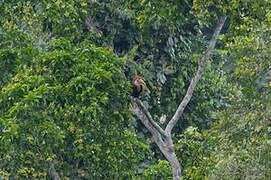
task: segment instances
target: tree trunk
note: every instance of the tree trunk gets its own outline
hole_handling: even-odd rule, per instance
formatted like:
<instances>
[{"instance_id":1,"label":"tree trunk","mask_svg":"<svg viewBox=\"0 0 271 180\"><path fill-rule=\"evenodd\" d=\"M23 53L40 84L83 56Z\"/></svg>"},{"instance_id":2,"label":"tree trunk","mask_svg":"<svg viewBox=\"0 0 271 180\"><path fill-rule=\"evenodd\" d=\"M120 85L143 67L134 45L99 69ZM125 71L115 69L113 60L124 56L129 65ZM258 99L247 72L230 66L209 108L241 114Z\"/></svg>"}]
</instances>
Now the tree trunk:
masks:
<instances>
[{"instance_id":1,"label":"tree trunk","mask_svg":"<svg viewBox=\"0 0 271 180\"><path fill-rule=\"evenodd\" d=\"M172 157L172 161L170 161L171 167L172 165L173 180L180 180L182 179L181 172L181 167L179 162L175 153L174 153Z\"/></svg>"},{"instance_id":2,"label":"tree trunk","mask_svg":"<svg viewBox=\"0 0 271 180\"><path fill-rule=\"evenodd\" d=\"M160 142L156 142L156 143L163 154L171 165L172 167L173 180L180 180L182 179L181 172L181 167L178 159L177 158L176 153L175 155L174 145L172 140L171 135L167 135L167 137L163 140L165 141Z\"/></svg>"},{"instance_id":3,"label":"tree trunk","mask_svg":"<svg viewBox=\"0 0 271 180\"><path fill-rule=\"evenodd\" d=\"M180 180L182 179L181 172L181 167L178 159L177 158L177 157L174 151L172 152L173 151L164 150L160 149L163 153L166 158L171 165L172 169L173 180Z\"/></svg>"}]
</instances>

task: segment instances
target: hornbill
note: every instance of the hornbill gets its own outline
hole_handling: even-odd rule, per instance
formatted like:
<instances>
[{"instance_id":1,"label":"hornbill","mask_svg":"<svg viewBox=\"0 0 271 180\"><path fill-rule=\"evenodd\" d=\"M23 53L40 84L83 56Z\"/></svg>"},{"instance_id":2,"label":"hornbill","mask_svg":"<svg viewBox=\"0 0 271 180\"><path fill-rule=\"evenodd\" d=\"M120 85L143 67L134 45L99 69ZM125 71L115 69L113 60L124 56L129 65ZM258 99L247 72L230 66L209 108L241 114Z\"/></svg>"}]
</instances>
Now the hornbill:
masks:
<instances>
[{"instance_id":1,"label":"hornbill","mask_svg":"<svg viewBox=\"0 0 271 180\"><path fill-rule=\"evenodd\" d=\"M138 97L143 90L144 86L146 89L146 85L141 76L135 76L132 81L133 89L132 96L134 97Z\"/></svg>"}]
</instances>

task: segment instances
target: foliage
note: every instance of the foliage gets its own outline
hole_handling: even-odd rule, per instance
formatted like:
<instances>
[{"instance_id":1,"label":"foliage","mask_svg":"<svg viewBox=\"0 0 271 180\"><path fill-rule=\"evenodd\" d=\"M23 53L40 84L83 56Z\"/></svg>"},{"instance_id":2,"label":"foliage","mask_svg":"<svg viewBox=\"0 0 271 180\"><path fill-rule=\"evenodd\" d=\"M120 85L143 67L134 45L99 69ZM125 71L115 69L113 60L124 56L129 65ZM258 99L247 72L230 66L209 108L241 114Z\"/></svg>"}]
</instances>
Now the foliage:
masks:
<instances>
[{"instance_id":1,"label":"foliage","mask_svg":"<svg viewBox=\"0 0 271 180\"><path fill-rule=\"evenodd\" d=\"M143 175L144 179L150 180L161 179L172 179L172 172L170 164L167 161L163 160L159 160L157 164L151 166L147 169L145 171Z\"/></svg>"},{"instance_id":2,"label":"foliage","mask_svg":"<svg viewBox=\"0 0 271 180\"><path fill-rule=\"evenodd\" d=\"M28 48L33 61L30 67L24 66L1 91L0 125L1 173L10 178L34 178L45 179L48 175L48 170L52 163L56 164L57 172L64 178L74 178L78 177L96 179L108 177L117 178L128 178L137 172L135 164L145 157L142 150L145 146L137 140L136 135L124 129L124 121L130 117L127 106L130 89L118 68L123 66L124 61L103 48L98 48L86 41L74 47L69 41L61 38L52 41L49 51L31 54L33 49ZM19 57L20 51L15 51L15 59ZM14 56L9 56L11 62ZM7 69L10 64L6 64Z\"/></svg>"},{"instance_id":3,"label":"foliage","mask_svg":"<svg viewBox=\"0 0 271 180\"><path fill-rule=\"evenodd\" d=\"M101 2L97 1L77 0L71 0L67 1L61 0L51 2L46 0L41 2L23 1L9 1L3 0L0 2L1 8L1 12L0 23L3 24L3 30L10 30L15 31L19 30L25 32L29 37L32 43L40 48L44 49L48 48L52 38L64 37L75 43L81 42L87 39L100 46L103 46L112 49L114 48L114 44L120 44L115 46L121 46L124 40L128 43L131 43L131 40L128 41L124 39L137 31L134 30L124 32L128 25L129 29L133 29L131 18L131 14L128 9L122 10L126 7L124 1ZM116 47L117 50L126 47L124 46L120 47ZM126 37L122 37L123 34L128 36Z\"/></svg>"},{"instance_id":4,"label":"foliage","mask_svg":"<svg viewBox=\"0 0 271 180\"><path fill-rule=\"evenodd\" d=\"M0 51L0 70L2 73L2 75L0 81L0 87L3 87L4 85L4 84L8 83L11 78L13 73L14 73L14 70L18 64L17 59L18 59L16 49L14 52L13 50L9 48L10 49L4 49Z\"/></svg>"},{"instance_id":5,"label":"foliage","mask_svg":"<svg viewBox=\"0 0 271 180\"><path fill-rule=\"evenodd\" d=\"M241 107L240 104L232 107L225 112L221 112L220 116L221 120L219 127L223 127L221 130L221 134L219 140L222 144L217 148L220 153L220 160L216 168L217 170L210 176L215 179L223 177L227 179L270 179L270 154L271 156L270 147L271 149L270 140L270 127L266 126L270 123L270 110L261 103L253 101L252 104L258 104L259 107L253 110L249 108ZM238 114L232 114L234 113L238 112Z\"/></svg>"},{"instance_id":6,"label":"foliage","mask_svg":"<svg viewBox=\"0 0 271 180\"><path fill-rule=\"evenodd\" d=\"M219 139L220 145L218 148L220 161L217 165L217 169L211 177L217 179L217 178L236 179L270 179L271 157L270 146L270 102L271 98L270 93L270 57L271 53L270 48L270 15L267 14L266 21L262 22L260 26L252 29L250 33L244 36L236 36L233 41L228 43L228 54L232 61L225 67L228 71L228 79L225 79L229 84L231 92L225 99L230 103L227 109L218 113L219 121L217 128L220 132Z\"/></svg>"},{"instance_id":7,"label":"foliage","mask_svg":"<svg viewBox=\"0 0 271 180\"><path fill-rule=\"evenodd\" d=\"M217 153L215 152L215 148L217 144L217 131L212 130L209 134L206 130L202 133L199 133L198 128L193 127L189 127L184 131L184 135L180 135L177 145L176 143L176 153L182 166L183 172L183 179L207 179L207 177L213 173L215 165L217 162L217 158L214 158Z\"/></svg>"},{"instance_id":8,"label":"foliage","mask_svg":"<svg viewBox=\"0 0 271 180\"><path fill-rule=\"evenodd\" d=\"M223 14L231 18L232 24L231 22L231 27L236 30L235 27L242 26L246 24L246 20L251 19L256 19L260 21L262 21L268 9L268 8L265 7L270 7L270 1L262 0L237 0L233 1L217 0L194 0L193 7L195 10L199 19L201 19L204 23L209 24L211 24L210 17L216 17L222 14ZM246 29L241 29L244 30Z\"/></svg>"},{"instance_id":9,"label":"foliage","mask_svg":"<svg viewBox=\"0 0 271 180\"><path fill-rule=\"evenodd\" d=\"M155 1L147 0L126 1L74 0L36 1L0 0L0 86L1 90L0 105L0 178L49 179L52 163L62 178L70 178L103 179L109 177L116 179L143 177L149 179L171 179L171 169L167 161L155 161L163 158L148 137L148 132L138 123L131 124L133 118L128 109L131 92L127 81L135 75L143 75L152 93L140 97L157 122L162 115L166 115L166 122L171 118L184 95L208 42L208 36L217 17L222 14L226 14L231 25L226 34L220 39L218 48L208 62L204 75L196 88L192 98L174 132L173 137L176 141L176 152L182 165L184 178L188 179L205 178L226 178L233 179L270 177L270 101L270 7L270 0L238 0L234 1L212 0ZM152 165L142 174L140 165ZM156 152L154 161L147 148ZM216 130L211 129L217 121ZM132 128L126 125L137 125Z\"/></svg>"},{"instance_id":10,"label":"foliage","mask_svg":"<svg viewBox=\"0 0 271 180\"><path fill-rule=\"evenodd\" d=\"M48 1L37 2L17 1L7 2L3 0L1 8L1 16L0 20L3 25L3 39L5 39L5 47L9 46L21 48L30 44L44 50L48 49L52 39L62 37L68 38L71 42L75 44L87 39L99 46L106 47L122 56L132 51L129 56L127 66L124 70L125 74L130 78L135 75L142 75L147 78L147 82L151 88L150 98L148 101L150 107L150 111L158 117L164 114L171 116L182 98L197 67L199 56L205 48L205 42L201 32L202 25L195 17L192 10L193 5L191 1L174 1L170 2L166 1L157 2L153 1L112 1L108 2L98 1L74 0L66 1L60 0L52 3ZM186 125L193 124L204 128L210 126L214 120L210 114L219 104L217 88L210 89L204 84L217 84L218 79L212 80L218 76L207 77L202 84L203 86L198 88L192 101L184 116L184 123L180 124L178 128L184 129ZM11 38L7 40L11 35L7 35L6 31L19 34L18 39ZM217 95L217 100L206 99L202 94L206 94L206 97ZM210 74L217 74L211 67ZM215 63L209 67L216 66ZM209 112L204 114L201 112Z\"/></svg>"}]
</instances>

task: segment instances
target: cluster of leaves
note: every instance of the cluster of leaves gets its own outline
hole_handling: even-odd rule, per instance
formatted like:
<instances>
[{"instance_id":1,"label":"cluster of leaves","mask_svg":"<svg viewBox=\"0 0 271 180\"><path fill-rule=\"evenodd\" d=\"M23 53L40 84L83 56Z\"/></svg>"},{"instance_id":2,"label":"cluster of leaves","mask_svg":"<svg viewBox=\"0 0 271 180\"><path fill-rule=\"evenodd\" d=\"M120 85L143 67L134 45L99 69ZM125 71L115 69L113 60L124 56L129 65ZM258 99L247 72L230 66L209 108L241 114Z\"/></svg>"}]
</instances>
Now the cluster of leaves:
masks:
<instances>
[{"instance_id":1,"label":"cluster of leaves","mask_svg":"<svg viewBox=\"0 0 271 180\"><path fill-rule=\"evenodd\" d=\"M219 116L221 120L218 127L220 128L221 132L219 139L220 145L218 145L217 149L220 153L219 162L216 166L216 170L211 177L221 178L226 177L230 179L268 179L270 178L271 156L271 142L270 138L271 134L270 125L270 118L271 116L270 105L267 106L265 100L261 99L262 100L254 100L250 102L257 107L252 108L244 106L245 103L241 101L237 104L232 106L226 111L220 112Z\"/></svg>"},{"instance_id":2,"label":"cluster of leaves","mask_svg":"<svg viewBox=\"0 0 271 180\"><path fill-rule=\"evenodd\" d=\"M145 170L143 175L144 179L150 180L161 179L172 179L172 171L170 165L167 161L163 160L159 160L157 164L151 166L147 169Z\"/></svg>"},{"instance_id":3,"label":"cluster of leaves","mask_svg":"<svg viewBox=\"0 0 271 180\"><path fill-rule=\"evenodd\" d=\"M1 13L0 22L3 26L1 27L6 30L20 30L26 33L32 41L30 42L42 49L47 49L50 44L51 39L54 38L65 37L74 43L81 42L87 38L97 45L106 47L112 49L114 48L114 44L117 44L116 50L120 52L121 46L125 49L130 47L122 44L125 43L133 43L132 39L135 35L131 35L136 32L133 28L133 21L130 20L132 15L126 7L127 1L119 1L105 2L82 0L70 0L68 1L60 0L52 2L47 0L39 2L25 1L8 1L4 0L0 2ZM131 39L125 39L131 36ZM124 35L126 37L120 37Z\"/></svg>"},{"instance_id":4,"label":"cluster of leaves","mask_svg":"<svg viewBox=\"0 0 271 180\"><path fill-rule=\"evenodd\" d=\"M233 1L215 0L194 0L193 8L196 10L198 18L202 20L203 22L207 24L211 24L210 17L214 16L216 17L223 14L231 18L232 22L232 26L235 31L235 27L246 24L245 21L247 19L256 19L260 21L262 21L264 18L266 14L268 8L265 7L270 7L270 1L262 0L237 0Z\"/></svg>"},{"instance_id":5,"label":"cluster of leaves","mask_svg":"<svg viewBox=\"0 0 271 180\"><path fill-rule=\"evenodd\" d=\"M203 133L199 133L198 128L194 127L188 127L184 132L184 134L179 136L178 144L176 142L176 153L182 166L183 172L183 179L204 179L213 173L215 166L219 159L214 158L216 154L215 149L217 142L217 131L214 130L209 132L205 131Z\"/></svg>"},{"instance_id":6,"label":"cluster of leaves","mask_svg":"<svg viewBox=\"0 0 271 180\"><path fill-rule=\"evenodd\" d=\"M128 108L130 89L119 69L125 62L107 50L95 47L87 41L75 46L65 39L55 39L47 52L39 52L39 50L28 47L24 49L2 49L0 55L4 60L0 67L15 72L8 83L3 79L1 94L0 123L1 173L10 178L44 178L48 176L48 170L53 162L61 177L70 177L99 178L108 177L119 178L130 177L137 172L136 164L145 157L142 150L146 147L137 141L136 135L124 129L125 120L129 119L129 113ZM32 65L20 67L25 57L20 55L25 53L32 57ZM11 66L10 61L19 62Z\"/></svg>"},{"instance_id":7,"label":"cluster of leaves","mask_svg":"<svg viewBox=\"0 0 271 180\"><path fill-rule=\"evenodd\" d=\"M270 106L271 99L270 92L270 84L271 80L270 71L271 63L270 65L271 50L270 37L271 33L270 29L271 25L270 12L264 16L265 20L258 27L258 22L249 21L257 28L253 28L249 34L238 36L232 41L228 43L228 54L230 58L230 64L226 65L228 79L225 79L229 85L231 93L225 98L229 104L227 109L219 112L218 116L220 120L216 128L220 131L219 139L220 145L216 149L220 152L219 157L220 161L217 165L217 169L211 177L221 178L226 177L230 179L270 179L271 158L271 138L270 120L271 115Z\"/></svg>"},{"instance_id":8,"label":"cluster of leaves","mask_svg":"<svg viewBox=\"0 0 271 180\"><path fill-rule=\"evenodd\" d=\"M2 74L0 81L1 91L1 174L7 177L43 178L48 176L48 170L53 163L62 177L74 177L97 178L107 177L118 178L130 177L137 173L138 169L136 165L139 160L146 159L143 152L147 145L139 143L135 134L125 129L126 121L131 118L128 111L130 89L120 69L125 63L106 50L89 45L92 44L107 47L118 52L122 52L121 46L130 48L122 43L133 43L134 34L131 12L126 7L125 3L121 1L104 2L79 0L80 1L43 1L39 2L25 1L4 1L0 1L1 9L0 21L2 25L0 30L1 62L0 67Z\"/></svg>"}]
</instances>

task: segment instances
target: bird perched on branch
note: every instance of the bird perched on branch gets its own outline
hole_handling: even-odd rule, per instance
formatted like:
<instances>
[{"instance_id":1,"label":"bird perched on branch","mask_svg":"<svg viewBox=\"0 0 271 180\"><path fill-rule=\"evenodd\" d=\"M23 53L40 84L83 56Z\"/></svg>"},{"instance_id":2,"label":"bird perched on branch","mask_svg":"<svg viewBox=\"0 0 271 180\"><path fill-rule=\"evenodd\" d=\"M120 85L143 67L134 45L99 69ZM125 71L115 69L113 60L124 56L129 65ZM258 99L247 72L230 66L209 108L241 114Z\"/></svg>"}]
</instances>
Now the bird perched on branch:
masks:
<instances>
[{"instance_id":1,"label":"bird perched on branch","mask_svg":"<svg viewBox=\"0 0 271 180\"><path fill-rule=\"evenodd\" d=\"M138 97L145 87L146 89L147 87L145 82L144 82L142 77L140 76L135 76L132 81L133 89L132 96L134 97Z\"/></svg>"}]
</instances>

